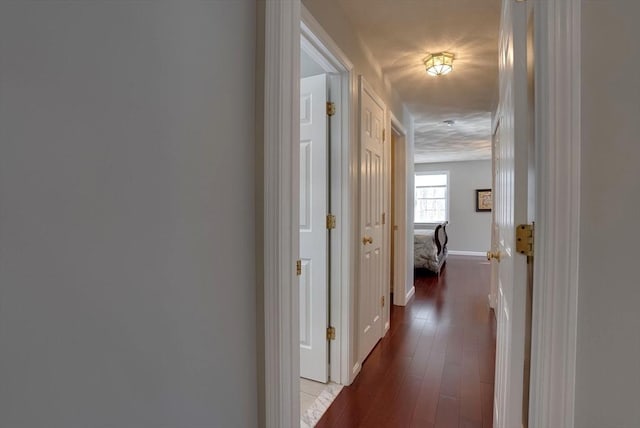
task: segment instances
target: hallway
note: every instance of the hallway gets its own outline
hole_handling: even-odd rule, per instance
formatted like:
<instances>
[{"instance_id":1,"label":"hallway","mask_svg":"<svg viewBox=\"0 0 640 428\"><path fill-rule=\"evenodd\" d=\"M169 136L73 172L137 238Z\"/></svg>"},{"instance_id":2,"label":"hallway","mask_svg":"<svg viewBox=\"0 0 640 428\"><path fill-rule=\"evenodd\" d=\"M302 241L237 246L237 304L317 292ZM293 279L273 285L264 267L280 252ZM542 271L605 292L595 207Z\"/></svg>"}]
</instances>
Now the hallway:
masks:
<instances>
[{"instance_id":1,"label":"hallway","mask_svg":"<svg viewBox=\"0 0 640 428\"><path fill-rule=\"evenodd\" d=\"M406 307L391 306L391 329L378 344L363 365L362 371L352 385L345 387L316 427L356 427L487 428L492 426L493 389L495 350L495 319L487 304L490 271L487 262L477 257L449 256L446 266L440 277L418 272L415 281L416 295Z\"/></svg>"}]
</instances>

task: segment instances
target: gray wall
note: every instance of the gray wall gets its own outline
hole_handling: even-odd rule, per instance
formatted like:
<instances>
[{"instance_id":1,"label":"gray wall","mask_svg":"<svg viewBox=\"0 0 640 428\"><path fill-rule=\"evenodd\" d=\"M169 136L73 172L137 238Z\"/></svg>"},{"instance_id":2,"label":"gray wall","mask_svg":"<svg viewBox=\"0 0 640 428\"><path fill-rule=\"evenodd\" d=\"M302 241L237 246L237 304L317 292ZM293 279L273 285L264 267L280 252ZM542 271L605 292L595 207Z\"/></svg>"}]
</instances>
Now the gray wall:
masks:
<instances>
[{"instance_id":1,"label":"gray wall","mask_svg":"<svg viewBox=\"0 0 640 428\"><path fill-rule=\"evenodd\" d=\"M637 23L640 12L640 2L624 0L597 1L584 0L582 15L582 188L577 370L576 399L576 428L625 428L638 427L640 423L640 287L637 244L640 240L640 229L636 226L640 215L640 147L638 143L640 134L640 52L637 43L640 38L640 27ZM602 52L617 61L603 73L600 65Z\"/></svg>"},{"instance_id":2,"label":"gray wall","mask_svg":"<svg viewBox=\"0 0 640 428\"><path fill-rule=\"evenodd\" d=\"M458 251L485 252L490 249L491 241L491 212L475 212L475 189L492 188L491 165L491 160L481 161L453 162L439 163L415 164L415 173L431 171L449 171L450 200L449 205L449 225L447 229L449 240L448 247L450 251Z\"/></svg>"},{"instance_id":3,"label":"gray wall","mask_svg":"<svg viewBox=\"0 0 640 428\"><path fill-rule=\"evenodd\" d=\"M255 262L254 102L255 4L249 0L202 2L17 2L0 1L0 426L10 428L151 428L250 427L257 426Z\"/></svg>"}]
</instances>

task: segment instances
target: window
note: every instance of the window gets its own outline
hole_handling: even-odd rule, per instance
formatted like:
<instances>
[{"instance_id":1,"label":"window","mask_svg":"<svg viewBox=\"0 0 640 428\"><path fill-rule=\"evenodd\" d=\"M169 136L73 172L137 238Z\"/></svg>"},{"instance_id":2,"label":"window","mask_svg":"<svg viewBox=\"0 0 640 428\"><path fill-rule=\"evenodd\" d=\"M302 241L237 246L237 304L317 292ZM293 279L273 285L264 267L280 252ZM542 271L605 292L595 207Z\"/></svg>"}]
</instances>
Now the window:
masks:
<instances>
[{"instance_id":1,"label":"window","mask_svg":"<svg viewBox=\"0 0 640 428\"><path fill-rule=\"evenodd\" d=\"M433 173L424 173L416 174L415 179L415 200L414 223L438 223L448 220L448 172L435 172Z\"/></svg>"}]
</instances>

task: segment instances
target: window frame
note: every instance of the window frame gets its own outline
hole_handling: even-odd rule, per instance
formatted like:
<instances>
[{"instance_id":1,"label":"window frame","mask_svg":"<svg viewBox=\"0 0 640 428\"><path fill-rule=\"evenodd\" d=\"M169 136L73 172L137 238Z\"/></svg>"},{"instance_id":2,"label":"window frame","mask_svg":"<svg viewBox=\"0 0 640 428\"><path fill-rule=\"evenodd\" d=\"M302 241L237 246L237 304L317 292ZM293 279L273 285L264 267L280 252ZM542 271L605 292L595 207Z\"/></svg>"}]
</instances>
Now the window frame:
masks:
<instances>
[{"instance_id":1,"label":"window frame","mask_svg":"<svg viewBox=\"0 0 640 428\"><path fill-rule=\"evenodd\" d=\"M414 227L423 228L427 228L434 227L443 222L449 222L450 218L450 172L447 170L439 170L435 171L414 171ZM416 196L417 184L416 184L418 176L423 176L426 175L446 175L445 209L445 219L441 222L417 222L415 219L415 207L417 199Z\"/></svg>"}]
</instances>

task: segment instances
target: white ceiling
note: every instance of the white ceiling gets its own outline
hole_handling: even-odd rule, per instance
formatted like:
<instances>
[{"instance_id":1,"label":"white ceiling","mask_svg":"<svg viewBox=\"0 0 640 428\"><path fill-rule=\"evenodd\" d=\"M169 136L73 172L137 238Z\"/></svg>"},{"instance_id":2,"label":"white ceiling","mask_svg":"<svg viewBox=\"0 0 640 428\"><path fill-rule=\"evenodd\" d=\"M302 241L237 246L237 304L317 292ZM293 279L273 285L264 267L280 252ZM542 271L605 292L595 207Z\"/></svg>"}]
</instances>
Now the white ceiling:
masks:
<instances>
[{"instance_id":1,"label":"white ceiling","mask_svg":"<svg viewBox=\"0 0 640 428\"><path fill-rule=\"evenodd\" d=\"M339 0L344 12L380 64L384 72L415 118L416 163L487 159L491 158L491 114L495 109L498 96L498 36L500 9L500 0ZM423 61L427 54L446 50L455 54L454 69L449 75L433 77L426 74ZM443 120L455 120L455 125L448 127Z\"/></svg>"}]
</instances>

